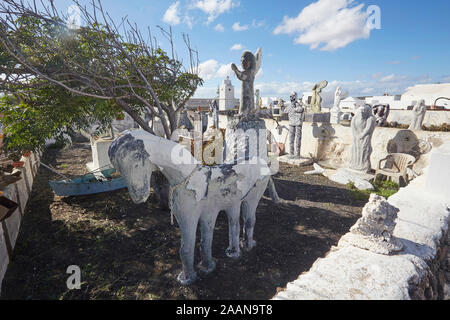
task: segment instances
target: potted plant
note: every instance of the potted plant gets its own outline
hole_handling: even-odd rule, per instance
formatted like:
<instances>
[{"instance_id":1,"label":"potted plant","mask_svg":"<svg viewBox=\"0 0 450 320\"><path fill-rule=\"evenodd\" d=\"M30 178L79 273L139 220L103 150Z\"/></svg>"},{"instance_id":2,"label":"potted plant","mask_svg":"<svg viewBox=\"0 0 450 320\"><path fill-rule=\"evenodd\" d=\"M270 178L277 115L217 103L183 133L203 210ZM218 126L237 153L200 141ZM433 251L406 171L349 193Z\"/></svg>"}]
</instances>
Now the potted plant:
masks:
<instances>
[{"instance_id":1,"label":"potted plant","mask_svg":"<svg viewBox=\"0 0 450 320\"><path fill-rule=\"evenodd\" d=\"M120 113L120 114L116 116L116 120L120 121L125 119L125 115L122 113Z\"/></svg>"},{"instance_id":2,"label":"potted plant","mask_svg":"<svg viewBox=\"0 0 450 320\"><path fill-rule=\"evenodd\" d=\"M8 153L8 158L14 162L12 164L14 168L19 168L24 166L24 162L22 161L20 161L22 156L22 154L16 151Z\"/></svg>"}]
</instances>

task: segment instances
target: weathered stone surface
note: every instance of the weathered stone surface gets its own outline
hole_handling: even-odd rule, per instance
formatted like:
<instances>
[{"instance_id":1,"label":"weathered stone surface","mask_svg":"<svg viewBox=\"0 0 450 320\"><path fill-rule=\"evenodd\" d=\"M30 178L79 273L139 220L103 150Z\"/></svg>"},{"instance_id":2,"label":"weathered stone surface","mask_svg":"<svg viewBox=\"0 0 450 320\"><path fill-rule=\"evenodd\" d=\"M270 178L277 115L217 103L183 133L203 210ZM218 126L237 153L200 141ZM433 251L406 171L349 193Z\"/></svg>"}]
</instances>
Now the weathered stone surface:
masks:
<instances>
[{"instance_id":1,"label":"weathered stone surface","mask_svg":"<svg viewBox=\"0 0 450 320\"><path fill-rule=\"evenodd\" d=\"M267 153L267 132L264 120L258 118L253 116L243 118L235 117L232 121L228 121L225 138L225 158L224 163L230 163L234 162L239 158L246 158L259 157L268 160Z\"/></svg>"},{"instance_id":2,"label":"weathered stone surface","mask_svg":"<svg viewBox=\"0 0 450 320\"><path fill-rule=\"evenodd\" d=\"M293 157L290 155L283 155L285 156L278 157L278 161L284 163L286 163L297 166L307 166L311 165L314 161L314 159L310 158L301 158L303 157L297 158Z\"/></svg>"},{"instance_id":3,"label":"weathered stone surface","mask_svg":"<svg viewBox=\"0 0 450 320\"><path fill-rule=\"evenodd\" d=\"M344 247L349 245L368 250L375 253L384 254L392 254L399 251L403 248L402 244L393 234L396 223L397 214L399 210L391 205L382 197L375 194L371 194L369 201L363 209L362 216L350 230L350 232L343 236L339 242L338 247Z\"/></svg>"},{"instance_id":4,"label":"weathered stone surface","mask_svg":"<svg viewBox=\"0 0 450 320\"><path fill-rule=\"evenodd\" d=\"M159 169L170 184L169 203L172 214L179 224L182 236L180 254L183 270L178 277L179 282L184 285L188 285L195 281L197 277L194 268L194 254L197 225L200 225L201 237L201 255L200 270L206 273L212 272L215 268L215 263L212 257L212 243L215 221L220 211L225 211L229 220L229 246L226 251L229 257L236 258L240 257L240 228L241 208L245 227L245 232L248 250L255 246L253 235L256 218L256 209L270 178L270 172L267 161L257 158L252 158L246 161L215 166L203 166L184 148L175 142L157 137L142 130L136 130L124 133L114 141L109 150L109 155L111 162L121 173L126 183L132 200L137 203L142 203L146 201L150 193L150 181L153 170Z\"/></svg>"},{"instance_id":5,"label":"weathered stone surface","mask_svg":"<svg viewBox=\"0 0 450 320\"><path fill-rule=\"evenodd\" d=\"M422 130L422 126L425 116L427 109L425 105L425 101L423 100L419 100L414 107L412 111L413 115L413 117L409 130Z\"/></svg>"},{"instance_id":6,"label":"weathered stone surface","mask_svg":"<svg viewBox=\"0 0 450 320\"><path fill-rule=\"evenodd\" d=\"M255 55L249 51L244 51L241 60L243 71L240 71L235 64L231 65L232 69L235 73L237 78L242 81L242 86L240 104L239 115L247 115L255 111L255 101L254 82L256 75L260 69L262 57L262 50L258 49L257 53Z\"/></svg>"},{"instance_id":7,"label":"weathered stone surface","mask_svg":"<svg viewBox=\"0 0 450 320\"><path fill-rule=\"evenodd\" d=\"M322 99L320 95L323 89L327 87L328 83L326 80L323 81L313 86L312 90L311 109L312 111L316 113L320 113L322 111L321 108Z\"/></svg>"}]
</instances>

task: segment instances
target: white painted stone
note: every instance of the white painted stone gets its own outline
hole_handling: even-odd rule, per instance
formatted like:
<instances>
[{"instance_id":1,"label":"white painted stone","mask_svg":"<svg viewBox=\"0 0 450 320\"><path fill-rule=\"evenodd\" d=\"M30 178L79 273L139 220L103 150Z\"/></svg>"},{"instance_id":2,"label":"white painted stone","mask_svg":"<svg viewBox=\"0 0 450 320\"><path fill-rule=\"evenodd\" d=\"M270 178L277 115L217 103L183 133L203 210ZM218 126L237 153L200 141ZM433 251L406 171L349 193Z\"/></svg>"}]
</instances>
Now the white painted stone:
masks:
<instances>
[{"instance_id":1,"label":"white painted stone","mask_svg":"<svg viewBox=\"0 0 450 320\"><path fill-rule=\"evenodd\" d=\"M426 185L429 190L436 193L441 193L445 196L450 200L450 141L449 141L441 147L438 151L432 153L430 160L430 167L428 171L428 177Z\"/></svg>"},{"instance_id":2,"label":"white painted stone","mask_svg":"<svg viewBox=\"0 0 450 320\"><path fill-rule=\"evenodd\" d=\"M285 156L278 157L278 161L283 163L287 163L296 166L307 166L311 165L314 161L314 159L310 158L302 158L304 157L298 158L294 158L290 155L283 155Z\"/></svg>"}]
</instances>

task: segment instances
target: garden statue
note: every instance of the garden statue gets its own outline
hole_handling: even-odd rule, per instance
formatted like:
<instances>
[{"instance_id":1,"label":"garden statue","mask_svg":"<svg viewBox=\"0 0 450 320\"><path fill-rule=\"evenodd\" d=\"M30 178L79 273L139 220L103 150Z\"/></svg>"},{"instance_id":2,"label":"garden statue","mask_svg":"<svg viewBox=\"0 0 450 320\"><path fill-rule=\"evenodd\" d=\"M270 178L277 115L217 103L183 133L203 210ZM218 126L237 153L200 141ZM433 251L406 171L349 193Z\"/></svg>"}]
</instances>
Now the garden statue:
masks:
<instances>
[{"instance_id":1,"label":"garden statue","mask_svg":"<svg viewBox=\"0 0 450 320\"><path fill-rule=\"evenodd\" d=\"M290 130L289 128L290 144L290 155L296 158L300 158L300 154L302 137L302 131L303 117L304 109L302 105L298 100L298 96L296 92L293 92L290 97L291 102L289 106L284 109L284 113L288 113L289 117L289 122Z\"/></svg>"},{"instance_id":2,"label":"garden statue","mask_svg":"<svg viewBox=\"0 0 450 320\"><path fill-rule=\"evenodd\" d=\"M333 108L330 111L331 115L330 118L330 122L333 124L339 124L341 121L342 114L340 107L341 100L346 98L348 94L349 93L343 94L342 92L342 88L338 86L335 92L335 96Z\"/></svg>"},{"instance_id":3,"label":"garden statue","mask_svg":"<svg viewBox=\"0 0 450 320\"><path fill-rule=\"evenodd\" d=\"M376 119L377 125L380 127L384 126L384 125L386 122L390 112L390 105L388 104L383 104L379 105L375 105L372 110L373 110L373 113Z\"/></svg>"},{"instance_id":4,"label":"garden statue","mask_svg":"<svg viewBox=\"0 0 450 320\"><path fill-rule=\"evenodd\" d=\"M241 59L243 70L244 71L240 71L234 63L230 66L235 73L238 79L242 81L242 86L240 104L239 115L246 116L255 111L255 102L254 81L257 74L260 68L262 60L262 49L260 48L255 55L249 51L244 51Z\"/></svg>"},{"instance_id":5,"label":"garden statue","mask_svg":"<svg viewBox=\"0 0 450 320\"><path fill-rule=\"evenodd\" d=\"M422 130L422 126L427 109L426 104L425 106L425 101L422 99L417 102L412 111L413 111L413 119L411 124L409 128L409 130Z\"/></svg>"},{"instance_id":6,"label":"garden statue","mask_svg":"<svg viewBox=\"0 0 450 320\"><path fill-rule=\"evenodd\" d=\"M217 216L220 211L225 211L228 217L229 225L229 246L226 252L229 257L236 258L240 256L240 215L242 210L247 249L252 249L256 244L253 238L256 208L268 184L270 177L270 170L267 166L267 162L257 158L247 162L240 161L236 164L224 164L216 166L203 166L193 157L189 151L179 144L172 141L155 136L143 130L124 131L112 144L108 153L112 164L120 172L126 183L131 199L136 203L144 203L149 197L152 172L158 169L166 177L170 185L169 202L171 213L177 220L181 233L181 243L180 254L182 262L182 271L178 277L179 282L187 286L196 280L196 273L194 269L194 254L197 227L200 223L201 239L200 253L201 261L198 267L203 273L211 273L215 268L215 262L212 256L212 247L213 233Z\"/></svg>"},{"instance_id":7,"label":"garden statue","mask_svg":"<svg viewBox=\"0 0 450 320\"><path fill-rule=\"evenodd\" d=\"M213 120L213 126L217 129L219 129L219 107L216 99L215 99L211 101L210 106L210 114Z\"/></svg>"},{"instance_id":8,"label":"garden statue","mask_svg":"<svg viewBox=\"0 0 450 320\"><path fill-rule=\"evenodd\" d=\"M351 125L353 137L352 136L353 141L351 149L351 153L350 168L356 170L364 172L369 172L371 169L371 165L370 158L372 151L371 139L376 126L376 120L372 112L371 106L366 104L366 105L357 109L353 118L352 117Z\"/></svg>"},{"instance_id":9,"label":"garden statue","mask_svg":"<svg viewBox=\"0 0 450 320\"><path fill-rule=\"evenodd\" d=\"M312 90L311 109L313 113L321 113L321 107L322 99L320 95L321 91L326 87L327 87L328 83L327 81L323 81L313 86Z\"/></svg>"}]
</instances>

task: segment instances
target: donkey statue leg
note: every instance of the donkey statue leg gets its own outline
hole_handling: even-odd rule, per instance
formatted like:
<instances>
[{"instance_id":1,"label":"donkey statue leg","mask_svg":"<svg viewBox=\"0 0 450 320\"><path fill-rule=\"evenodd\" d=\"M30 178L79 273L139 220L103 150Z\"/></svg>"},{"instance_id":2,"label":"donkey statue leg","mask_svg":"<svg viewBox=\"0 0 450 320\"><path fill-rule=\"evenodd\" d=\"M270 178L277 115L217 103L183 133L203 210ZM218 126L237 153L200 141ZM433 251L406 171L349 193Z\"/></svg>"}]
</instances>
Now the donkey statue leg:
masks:
<instances>
[{"instance_id":1,"label":"donkey statue leg","mask_svg":"<svg viewBox=\"0 0 450 320\"><path fill-rule=\"evenodd\" d=\"M216 266L216 263L212 256L212 245L214 229L218 213L213 214L207 213L209 214L203 214L200 218L201 242L200 247L201 261L198 266L202 273L208 274L214 271Z\"/></svg>"},{"instance_id":2,"label":"donkey statue leg","mask_svg":"<svg viewBox=\"0 0 450 320\"><path fill-rule=\"evenodd\" d=\"M231 258L239 258L240 256L239 237L240 239L240 202L239 204L227 209L226 212L228 217L229 227L229 246L226 250L226 255Z\"/></svg>"},{"instance_id":3,"label":"donkey statue leg","mask_svg":"<svg viewBox=\"0 0 450 320\"><path fill-rule=\"evenodd\" d=\"M182 285L189 285L193 283L198 278L194 269L194 257L196 234L198 222L198 217L192 215L188 213L189 214L174 214L180 227L181 233L181 240L180 255L182 263L182 271L179 275L177 279Z\"/></svg>"},{"instance_id":4,"label":"donkey statue leg","mask_svg":"<svg viewBox=\"0 0 450 320\"><path fill-rule=\"evenodd\" d=\"M256 242L253 237L254 235L254 228L256 221L256 210L258 206L259 202L262 197L264 193L270 178L266 178L258 182L257 182L253 188L245 198L242 205L242 210L244 225L243 231L246 242L246 249L249 250L253 249L256 245Z\"/></svg>"}]
</instances>

